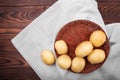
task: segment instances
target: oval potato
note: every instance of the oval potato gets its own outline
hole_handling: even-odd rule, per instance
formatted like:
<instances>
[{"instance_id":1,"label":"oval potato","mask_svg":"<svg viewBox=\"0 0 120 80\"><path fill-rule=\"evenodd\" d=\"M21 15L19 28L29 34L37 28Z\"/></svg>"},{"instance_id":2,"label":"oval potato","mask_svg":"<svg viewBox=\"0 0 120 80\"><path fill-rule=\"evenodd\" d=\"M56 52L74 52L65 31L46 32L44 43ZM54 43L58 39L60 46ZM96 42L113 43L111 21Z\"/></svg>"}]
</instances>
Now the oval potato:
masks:
<instances>
[{"instance_id":1,"label":"oval potato","mask_svg":"<svg viewBox=\"0 0 120 80\"><path fill-rule=\"evenodd\" d=\"M71 65L71 58L67 55L62 55L58 57L57 62L59 66L63 69L68 69Z\"/></svg>"},{"instance_id":2,"label":"oval potato","mask_svg":"<svg viewBox=\"0 0 120 80\"><path fill-rule=\"evenodd\" d=\"M78 73L82 71L85 67L85 63L86 65L85 60L84 58L76 57L72 60L72 63L71 70L76 73Z\"/></svg>"},{"instance_id":3,"label":"oval potato","mask_svg":"<svg viewBox=\"0 0 120 80\"><path fill-rule=\"evenodd\" d=\"M75 55L78 57L84 57L91 53L93 49L93 46L91 42L89 41L84 41L80 43L75 50Z\"/></svg>"},{"instance_id":4,"label":"oval potato","mask_svg":"<svg viewBox=\"0 0 120 80\"><path fill-rule=\"evenodd\" d=\"M104 32L100 30L97 30L93 32L90 36L90 40L95 47L99 47L103 45L104 44L106 40L106 36Z\"/></svg>"},{"instance_id":5,"label":"oval potato","mask_svg":"<svg viewBox=\"0 0 120 80\"><path fill-rule=\"evenodd\" d=\"M45 50L41 52L41 57L44 63L48 65L51 65L55 63L55 58L53 54L50 50Z\"/></svg>"},{"instance_id":6,"label":"oval potato","mask_svg":"<svg viewBox=\"0 0 120 80\"><path fill-rule=\"evenodd\" d=\"M66 42L63 40L59 40L55 42L55 48L58 54L67 54L68 50L68 48Z\"/></svg>"},{"instance_id":7,"label":"oval potato","mask_svg":"<svg viewBox=\"0 0 120 80\"><path fill-rule=\"evenodd\" d=\"M105 57L106 56L104 51L101 49L96 49L92 51L92 53L87 56L88 61L92 64L96 64L100 63L104 61Z\"/></svg>"}]
</instances>

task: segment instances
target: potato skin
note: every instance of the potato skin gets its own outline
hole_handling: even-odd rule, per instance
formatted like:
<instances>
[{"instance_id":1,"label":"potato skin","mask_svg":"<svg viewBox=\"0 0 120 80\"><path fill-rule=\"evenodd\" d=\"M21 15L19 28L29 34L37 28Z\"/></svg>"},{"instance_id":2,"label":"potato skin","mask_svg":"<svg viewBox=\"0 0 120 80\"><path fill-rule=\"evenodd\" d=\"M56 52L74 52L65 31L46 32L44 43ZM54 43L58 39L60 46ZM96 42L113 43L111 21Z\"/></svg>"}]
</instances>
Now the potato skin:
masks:
<instances>
[{"instance_id":1,"label":"potato skin","mask_svg":"<svg viewBox=\"0 0 120 80\"><path fill-rule=\"evenodd\" d=\"M53 54L50 50L43 50L41 53L41 58L44 63L48 65L51 65L55 63L55 58Z\"/></svg>"},{"instance_id":2,"label":"potato skin","mask_svg":"<svg viewBox=\"0 0 120 80\"><path fill-rule=\"evenodd\" d=\"M72 63L71 70L76 73L78 73L82 71L85 67L85 59L84 58L76 57L72 60Z\"/></svg>"},{"instance_id":3,"label":"potato skin","mask_svg":"<svg viewBox=\"0 0 120 80\"><path fill-rule=\"evenodd\" d=\"M57 53L61 55L62 54L67 54L68 50L68 47L65 41L63 40L59 40L55 42L55 48L57 52Z\"/></svg>"},{"instance_id":4,"label":"potato skin","mask_svg":"<svg viewBox=\"0 0 120 80\"><path fill-rule=\"evenodd\" d=\"M95 47L99 47L103 45L104 44L106 40L106 36L104 32L100 30L97 30L93 32L90 36L90 40Z\"/></svg>"},{"instance_id":5,"label":"potato skin","mask_svg":"<svg viewBox=\"0 0 120 80\"><path fill-rule=\"evenodd\" d=\"M78 57L84 57L91 53L93 49L93 46L91 42L89 41L85 41L81 42L76 48L75 51L75 55Z\"/></svg>"},{"instance_id":6,"label":"potato skin","mask_svg":"<svg viewBox=\"0 0 120 80\"><path fill-rule=\"evenodd\" d=\"M71 64L71 58L67 55L63 55L59 56L57 60L57 64L63 69L67 69L70 68Z\"/></svg>"},{"instance_id":7,"label":"potato skin","mask_svg":"<svg viewBox=\"0 0 120 80\"><path fill-rule=\"evenodd\" d=\"M92 53L87 56L87 60L92 64L97 64L103 62L106 56L104 51L101 49L96 49L92 51Z\"/></svg>"}]
</instances>

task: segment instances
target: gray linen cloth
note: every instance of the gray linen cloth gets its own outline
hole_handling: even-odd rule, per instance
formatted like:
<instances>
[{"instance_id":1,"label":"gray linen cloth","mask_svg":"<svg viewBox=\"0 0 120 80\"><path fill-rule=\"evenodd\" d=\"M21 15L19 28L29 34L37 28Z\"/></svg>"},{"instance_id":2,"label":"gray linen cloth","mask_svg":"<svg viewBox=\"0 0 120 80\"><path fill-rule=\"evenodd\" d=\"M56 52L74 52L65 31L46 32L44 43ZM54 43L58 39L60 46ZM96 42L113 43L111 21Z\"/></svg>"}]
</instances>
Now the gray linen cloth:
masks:
<instances>
[{"instance_id":1,"label":"gray linen cloth","mask_svg":"<svg viewBox=\"0 0 120 80\"><path fill-rule=\"evenodd\" d=\"M98 9L97 2L94 0L59 0L48 9L31 23L14 38L13 37L12 42L13 44L20 53L26 60L36 73L41 79L42 80L120 80L120 75L119 77L120 71L120 64L119 66L120 60L120 54L119 56L120 50L120 36L119 38L120 32L120 23L117 23L106 25L106 27L101 16ZM57 64L50 66L47 65L43 63L41 59L40 52L45 49L49 49L55 53L54 50L54 41L56 36L58 32L62 27L64 25L67 23L78 19L89 20L94 22L101 26L106 33L108 38L109 38L111 45L110 53L108 58L101 68L100 68L95 71L88 74L76 74L66 70L64 70L58 67Z\"/></svg>"}]
</instances>

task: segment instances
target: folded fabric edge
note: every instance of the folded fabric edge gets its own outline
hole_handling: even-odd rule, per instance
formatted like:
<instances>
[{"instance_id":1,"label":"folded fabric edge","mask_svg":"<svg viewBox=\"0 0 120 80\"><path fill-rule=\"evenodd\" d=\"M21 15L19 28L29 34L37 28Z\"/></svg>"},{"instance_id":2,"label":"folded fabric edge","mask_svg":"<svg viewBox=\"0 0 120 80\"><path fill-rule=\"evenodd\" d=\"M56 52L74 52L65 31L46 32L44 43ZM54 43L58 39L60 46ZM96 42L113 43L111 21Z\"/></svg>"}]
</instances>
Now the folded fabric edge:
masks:
<instances>
[{"instance_id":1,"label":"folded fabric edge","mask_svg":"<svg viewBox=\"0 0 120 80\"><path fill-rule=\"evenodd\" d=\"M32 68L36 73L39 77L40 78L43 80L44 78L42 76L38 75L39 73L39 71L35 68L34 67L31 62L26 55L20 53L22 53L22 50L18 49L16 42L17 43L14 38L13 40L12 38L11 42L13 45L23 57L26 61Z\"/></svg>"},{"instance_id":2,"label":"folded fabric edge","mask_svg":"<svg viewBox=\"0 0 120 80\"><path fill-rule=\"evenodd\" d=\"M107 24L105 28L106 28L107 31L109 36L110 43L116 43L120 42L120 36L119 38L120 32L120 23L110 23L112 24Z\"/></svg>"}]
</instances>

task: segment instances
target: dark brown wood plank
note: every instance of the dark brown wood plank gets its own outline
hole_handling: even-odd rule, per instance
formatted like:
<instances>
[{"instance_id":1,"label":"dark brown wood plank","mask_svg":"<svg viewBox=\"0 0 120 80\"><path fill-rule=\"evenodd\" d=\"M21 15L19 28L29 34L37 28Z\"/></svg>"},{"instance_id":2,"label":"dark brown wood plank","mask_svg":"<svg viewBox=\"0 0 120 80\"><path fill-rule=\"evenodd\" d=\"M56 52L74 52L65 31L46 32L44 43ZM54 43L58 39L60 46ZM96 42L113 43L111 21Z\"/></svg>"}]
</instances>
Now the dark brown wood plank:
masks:
<instances>
[{"instance_id":1,"label":"dark brown wood plank","mask_svg":"<svg viewBox=\"0 0 120 80\"><path fill-rule=\"evenodd\" d=\"M0 52L11 52L9 53L13 52L17 52L16 48L15 48L11 42L11 40L9 39L5 40L7 39L2 40L4 39L0 40Z\"/></svg>"},{"instance_id":2,"label":"dark brown wood plank","mask_svg":"<svg viewBox=\"0 0 120 80\"><path fill-rule=\"evenodd\" d=\"M26 6L33 5L51 5L57 1L55 0L0 0L0 6L23 6L26 5L24 6L28 5Z\"/></svg>"},{"instance_id":3,"label":"dark brown wood plank","mask_svg":"<svg viewBox=\"0 0 120 80\"><path fill-rule=\"evenodd\" d=\"M14 38L17 34L0 34L0 40L10 40Z\"/></svg>"},{"instance_id":4,"label":"dark brown wood plank","mask_svg":"<svg viewBox=\"0 0 120 80\"><path fill-rule=\"evenodd\" d=\"M50 6L34 6L36 7L30 6L32 7L19 7L21 8L17 7L13 8L14 7L9 7L5 8L7 7L2 7L3 9L0 13L1 17L0 15L0 27L25 27L38 16ZM116 5L112 4L99 4L99 9L103 17L105 22L108 23L116 22L120 22L120 17L119 19L120 15L120 4L117 3Z\"/></svg>"},{"instance_id":5,"label":"dark brown wood plank","mask_svg":"<svg viewBox=\"0 0 120 80\"><path fill-rule=\"evenodd\" d=\"M39 77L34 73L36 72L32 72L34 71L30 68L24 68L26 67L22 68L16 68L12 67L14 68L0 69L0 80L40 80Z\"/></svg>"},{"instance_id":6,"label":"dark brown wood plank","mask_svg":"<svg viewBox=\"0 0 120 80\"><path fill-rule=\"evenodd\" d=\"M37 17L49 7L50 6L27 6L23 7L0 7L0 27L25 27L26 26Z\"/></svg>"},{"instance_id":7,"label":"dark brown wood plank","mask_svg":"<svg viewBox=\"0 0 120 80\"><path fill-rule=\"evenodd\" d=\"M5 38L4 40L0 40L0 52L17 52L16 48L15 48L11 42L11 40L9 39L6 40Z\"/></svg>"},{"instance_id":8,"label":"dark brown wood plank","mask_svg":"<svg viewBox=\"0 0 120 80\"><path fill-rule=\"evenodd\" d=\"M12 46L13 47L9 46L4 46L0 47L0 52L16 52L16 49Z\"/></svg>"},{"instance_id":9,"label":"dark brown wood plank","mask_svg":"<svg viewBox=\"0 0 120 80\"><path fill-rule=\"evenodd\" d=\"M0 69L13 68L19 67L17 68L25 67L29 67L28 63L26 63L26 62L21 55L17 52L0 52Z\"/></svg>"},{"instance_id":10,"label":"dark brown wood plank","mask_svg":"<svg viewBox=\"0 0 120 80\"><path fill-rule=\"evenodd\" d=\"M9 80L7 79L12 80L19 80L17 79L22 80L40 80L38 77L29 65L18 52L0 52L0 80L5 80L5 79Z\"/></svg>"},{"instance_id":11,"label":"dark brown wood plank","mask_svg":"<svg viewBox=\"0 0 120 80\"><path fill-rule=\"evenodd\" d=\"M0 28L0 34L16 34L20 32L20 31L24 29L22 28Z\"/></svg>"},{"instance_id":12,"label":"dark brown wood plank","mask_svg":"<svg viewBox=\"0 0 120 80\"><path fill-rule=\"evenodd\" d=\"M120 0L97 0L98 3L111 3L109 4L114 3L120 3Z\"/></svg>"},{"instance_id":13,"label":"dark brown wood plank","mask_svg":"<svg viewBox=\"0 0 120 80\"><path fill-rule=\"evenodd\" d=\"M10 39L5 39L3 40L4 39L0 40L0 47L10 46L11 48L13 46Z\"/></svg>"},{"instance_id":14,"label":"dark brown wood plank","mask_svg":"<svg viewBox=\"0 0 120 80\"><path fill-rule=\"evenodd\" d=\"M99 4L99 9L101 14L103 18L106 23L111 23L120 22L120 4L115 4L117 5L113 4Z\"/></svg>"},{"instance_id":15,"label":"dark brown wood plank","mask_svg":"<svg viewBox=\"0 0 120 80\"><path fill-rule=\"evenodd\" d=\"M8 57L19 58L23 58L19 52L17 51L15 52L0 52L0 57Z\"/></svg>"},{"instance_id":16,"label":"dark brown wood plank","mask_svg":"<svg viewBox=\"0 0 120 80\"><path fill-rule=\"evenodd\" d=\"M38 80L40 80L38 77L29 65L18 52L0 52L0 80L8 79L6 80L10 79L8 80L19 80L17 79L22 80L32 80L30 79L35 80L33 79Z\"/></svg>"}]
</instances>

